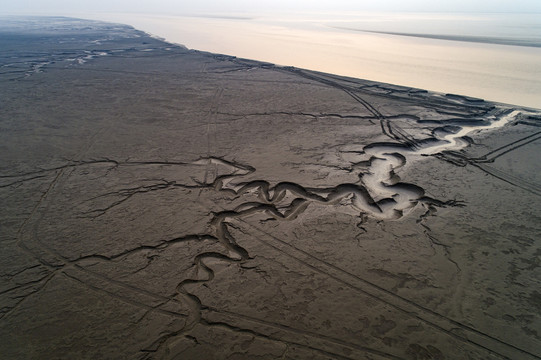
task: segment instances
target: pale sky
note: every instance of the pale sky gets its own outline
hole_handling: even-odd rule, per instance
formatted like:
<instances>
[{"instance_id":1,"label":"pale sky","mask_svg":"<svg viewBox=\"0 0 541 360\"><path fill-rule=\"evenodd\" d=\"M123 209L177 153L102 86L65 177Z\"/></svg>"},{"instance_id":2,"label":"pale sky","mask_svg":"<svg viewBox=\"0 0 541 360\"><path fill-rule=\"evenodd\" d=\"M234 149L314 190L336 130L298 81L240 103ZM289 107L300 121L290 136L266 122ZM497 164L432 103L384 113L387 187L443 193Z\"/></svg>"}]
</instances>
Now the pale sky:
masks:
<instances>
[{"instance_id":1,"label":"pale sky","mask_svg":"<svg viewBox=\"0 0 541 360\"><path fill-rule=\"evenodd\" d=\"M467 12L514 12L541 13L541 1L537 0L375 0L231 0L86 0L82 1L74 0L0 0L0 14L42 14L59 15L77 12L137 12L174 15L174 14L231 12L294 11L402 11Z\"/></svg>"}]
</instances>

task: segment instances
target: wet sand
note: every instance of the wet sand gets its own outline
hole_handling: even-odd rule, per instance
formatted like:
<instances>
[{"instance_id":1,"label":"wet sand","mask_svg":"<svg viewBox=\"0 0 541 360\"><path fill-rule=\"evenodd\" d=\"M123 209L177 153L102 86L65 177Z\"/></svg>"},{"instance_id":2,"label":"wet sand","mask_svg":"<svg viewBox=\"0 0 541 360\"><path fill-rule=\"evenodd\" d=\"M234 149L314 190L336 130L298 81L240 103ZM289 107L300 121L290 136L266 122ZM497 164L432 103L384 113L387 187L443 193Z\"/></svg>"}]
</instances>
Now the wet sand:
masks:
<instances>
[{"instance_id":1,"label":"wet sand","mask_svg":"<svg viewBox=\"0 0 541 360\"><path fill-rule=\"evenodd\" d=\"M8 359L94 358L176 359L541 359L540 235L541 231L541 166L536 156L541 148L541 112L531 109L339 76L198 51L172 45L125 26L60 18L5 24L0 31L0 77L1 117L0 214L2 250L0 259L0 352Z\"/></svg>"}]
</instances>

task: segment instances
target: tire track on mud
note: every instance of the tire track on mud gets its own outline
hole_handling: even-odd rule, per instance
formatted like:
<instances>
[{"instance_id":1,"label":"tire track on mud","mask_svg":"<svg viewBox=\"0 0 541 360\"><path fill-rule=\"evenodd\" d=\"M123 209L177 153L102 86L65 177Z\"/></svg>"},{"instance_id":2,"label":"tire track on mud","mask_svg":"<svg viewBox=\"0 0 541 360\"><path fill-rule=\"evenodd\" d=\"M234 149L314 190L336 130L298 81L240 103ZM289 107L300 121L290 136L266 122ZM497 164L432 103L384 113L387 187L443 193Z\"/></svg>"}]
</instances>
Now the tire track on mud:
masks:
<instances>
[{"instance_id":1,"label":"tire track on mud","mask_svg":"<svg viewBox=\"0 0 541 360\"><path fill-rule=\"evenodd\" d=\"M297 75L329 86L343 91L366 108L377 119L383 121L386 117L378 111L375 107L355 93L352 90L345 86L341 85L334 81L321 77L309 73L303 70L294 68L283 68L281 69ZM385 130L382 124L382 129L385 134Z\"/></svg>"},{"instance_id":2,"label":"tire track on mud","mask_svg":"<svg viewBox=\"0 0 541 360\"><path fill-rule=\"evenodd\" d=\"M439 158L459 166L471 165L479 169L487 174L516 187L520 188L537 196L541 196L541 185L531 182L488 165L500 157L520 148L536 141L541 140L541 132L537 132L502 146L491 151L479 157L470 157L463 153L454 151L443 154L437 154Z\"/></svg>"},{"instance_id":3,"label":"tire track on mud","mask_svg":"<svg viewBox=\"0 0 541 360\"><path fill-rule=\"evenodd\" d=\"M158 348L166 343L168 339L187 332L202 321L201 314L204 306L198 298L185 288L188 284L203 284L213 280L214 274L211 262L216 261L224 261L234 263L242 263L252 259L247 251L237 244L228 227L237 222L247 224L243 218L253 214L263 214L270 218L281 220L289 220L295 218L306 209L310 202L333 205L346 197L353 201L349 205L370 216L386 219L396 219L405 215L404 210L410 209L419 203L434 206L457 205L424 197L424 190L412 184L401 183L393 170L404 165L406 160L398 151L412 151L407 145L392 143L378 143L365 146L362 153L370 157L368 162L371 171L360 176L362 185L350 184L342 184L328 188L305 188L298 184L288 182L284 182L271 186L266 180L258 180L243 182L238 180L255 172L254 167L211 157L188 163L175 163L175 165L183 165L218 166L228 169L227 174L215 177L213 182L199 184L199 188L213 188L219 192L225 192L237 197L247 193L258 192L260 201L244 203L234 209L216 213L211 223L212 233L194 236L206 236L219 242L228 254L212 252L201 253L194 258L194 269L197 269L198 277L185 279L178 284L177 293L185 304L192 309L186 317L186 326L157 340ZM509 347L522 353L524 351L479 331L434 312L337 267L314 257L295 248L296 256L291 255L292 249L285 250L279 246L286 246L285 242L258 228L254 228L272 240L272 245L255 235L254 239L263 242L313 270L330 277L401 312L426 323L436 330L441 331L459 340L469 343L496 355L503 357ZM104 261L111 261L139 249L135 249L113 256L87 256L76 261L88 258ZM469 334L466 338L452 332L453 327L458 327ZM387 196L377 201L371 196L370 192ZM155 250L161 245L155 247L145 246L139 250ZM293 195L294 201L287 200L286 194ZM144 301L141 306L149 310L149 306ZM56 250L50 249L57 256L63 257ZM525 355L536 356L525 351ZM118 166L119 162L111 161Z\"/></svg>"},{"instance_id":4,"label":"tire track on mud","mask_svg":"<svg viewBox=\"0 0 541 360\"><path fill-rule=\"evenodd\" d=\"M217 118L221 101L223 97L224 89L221 85L216 90L211 101L211 106L207 115L207 124L206 128L207 140L207 158L214 156L217 150ZM217 168L213 163L209 162L205 171L203 182L207 183L209 178L214 179L217 175Z\"/></svg>"},{"instance_id":5,"label":"tire track on mud","mask_svg":"<svg viewBox=\"0 0 541 360\"><path fill-rule=\"evenodd\" d=\"M289 243L242 219L236 219L240 224L234 224L240 227L247 227L259 234L250 237L262 244L272 248L287 257L291 258L309 269L331 278L362 294L382 302L401 313L414 318L426 324L435 330L440 331L458 340L465 342L502 358L514 358L517 352L538 359L539 357L504 341L440 314L417 303L392 292L337 266L327 262ZM465 334L455 331L459 327ZM240 230L248 234L252 232Z\"/></svg>"},{"instance_id":6,"label":"tire track on mud","mask_svg":"<svg viewBox=\"0 0 541 360\"><path fill-rule=\"evenodd\" d=\"M417 148L400 128L394 127L399 134L394 134L391 122L369 103L348 88L329 80L302 73L303 77L328 85L343 91L365 107L375 118L380 120L383 133L398 142L392 143L376 143L365 146L361 153L368 157L370 171L360 176L360 184L342 184L326 188L306 188L299 184L288 182L281 182L273 186L266 180L259 180L244 182L238 180L255 172L256 168L214 157L217 136L216 119L219 104L223 95L223 88L218 88L213 97L213 103L208 113L207 132L207 157L187 164L205 166L204 179L199 188L213 188L218 192L228 193L236 197L255 192L259 193L259 201L247 202L235 208L216 213L211 222L211 231L207 234L192 236L207 236L218 241L228 255L218 252L202 252L193 259L193 267L197 273L196 277L184 279L178 283L175 297L160 299L164 301L174 299L191 309L186 318L186 324L180 329L162 336L155 342L157 350L165 346L168 340L185 333L198 324L205 323L201 313L208 308L185 287L192 284L204 284L214 279L213 261L223 261L233 263L244 263L251 259L250 254L239 245L229 230L229 226L243 224L262 235L252 237L257 241L262 242L298 262L353 289L384 303L403 314L411 316L456 339L475 346L501 358L514 357L516 351L525 356L539 357L473 328L437 313L338 267L301 250L246 222L243 218L255 214L262 214L278 220L291 220L306 210L311 202L332 205L344 199L351 200L350 205L361 213L380 219L391 220L400 218L417 205L452 206L458 204L451 202L445 202L425 197L423 189L413 184L401 183L394 171L405 164L406 158L402 153L413 154ZM44 197L55 187L65 169L74 168L78 164L72 164L60 169ZM72 279L86 284L98 291L107 290L94 285L93 280L84 280L77 276ZM150 303L155 300L130 302L148 310L155 309ZM86 257L101 261L111 261L125 254L106 257L99 255ZM229 174L218 176L218 165L230 169ZM134 292L151 296L146 289L130 288ZM348 346L370 351L374 351L357 344L343 343ZM313 336L323 339L324 334L308 334L304 330L305 336ZM146 246L140 250L156 251L158 247ZM466 333L465 337L453 330L457 327ZM102 281L114 283L113 279L101 276ZM63 258L55 249L49 248L54 255ZM267 326L282 327L286 325L266 323ZM67 276L74 274L66 269L61 272ZM102 291L114 297L115 291ZM33 255L38 259L43 260L41 253ZM394 355L380 353L391 358L398 358ZM288 331L304 331L288 327ZM33 236L38 237L36 224ZM295 200L289 201L287 195L293 196ZM61 267L65 266L65 257L61 262ZM266 320L252 318L254 322ZM130 253L139 249L125 251ZM77 266L80 271L85 267Z\"/></svg>"},{"instance_id":7,"label":"tire track on mud","mask_svg":"<svg viewBox=\"0 0 541 360\"><path fill-rule=\"evenodd\" d=\"M492 176L509 184L516 187L520 188L537 196L541 196L541 186L537 184L529 182L513 175L509 174L505 172L481 163L472 162L471 165L481 170L487 174Z\"/></svg>"},{"instance_id":8,"label":"tire track on mud","mask_svg":"<svg viewBox=\"0 0 541 360\"><path fill-rule=\"evenodd\" d=\"M206 260L221 260L231 262L244 262L250 260L249 253L238 245L228 229L236 220L248 224L243 218L254 213L263 213L275 219L288 220L294 218L306 208L308 202L318 202L328 204L335 203L335 199L341 199L353 194L353 198L364 198L364 202L359 205L353 202L353 206L366 214L377 217L383 209L365 190L379 187L378 191L391 190L401 183L387 184L387 172L396 177L393 169L405 163L405 158L395 155L391 150L410 149L401 144L384 144L368 144L362 151L371 156L371 167L378 168L375 161L380 159L385 166L380 165L383 171L373 170L374 180L362 182L367 187L361 188L343 184L331 189L306 189L297 184L289 183L280 183L271 188L266 181L261 180L234 184L233 179L237 175L229 175L217 178L213 185L217 191L227 190L237 196L247 191L256 190L262 202L245 203L235 209L217 214L212 222L216 230L216 235L230 252L235 253L234 257L226 256L222 254L206 253L197 256L194 265L198 271L207 274L202 278L185 280L179 284L177 291L192 299L201 312L203 308L200 300L183 287L188 284L201 284L211 281L214 277L212 266L206 264ZM516 352L536 358L535 355L495 337L449 318L393 293L294 247L288 249L300 252L304 258L294 256L274 244L270 246L306 266L390 306L400 312L423 322L436 330L502 358L513 357ZM424 194L423 190L414 186L415 191L402 185L399 190L413 192L415 197L406 197L405 203L416 205ZM288 191L296 197L287 207L281 206L281 212L276 206ZM389 219L403 217L401 211L396 217L396 210L392 207L401 204L395 200L393 195L392 201L388 198L379 201L391 204L390 208L394 211L395 216L384 216ZM253 227L282 245L291 246L256 227ZM454 332L457 327L469 335L464 336ZM243 166L246 176L255 169ZM504 125L514 113L499 120ZM449 140L447 147L457 146L456 140ZM446 146L437 141L433 146L439 149ZM235 167L241 168L240 164L229 164ZM269 245L257 237L252 237ZM459 131L455 137L462 136ZM218 162L223 160L213 159Z\"/></svg>"},{"instance_id":9,"label":"tire track on mud","mask_svg":"<svg viewBox=\"0 0 541 360\"><path fill-rule=\"evenodd\" d=\"M246 315L225 310L215 309L211 307L205 307L204 311L207 315L203 321L209 325L221 324L232 327L231 323L237 320L247 321L266 328L263 334L261 330L256 334L261 337L278 341L297 345L345 359L359 359L359 356L375 355L386 359L399 360L404 360L403 358L384 351L343 340L338 338L322 334L307 330L303 330L282 324ZM219 322L208 320L209 317L229 318L227 322ZM352 354L352 351L357 351L362 354ZM317 348L314 347L314 343L318 344Z\"/></svg>"},{"instance_id":10,"label":"tire track on mud","mask_svg":"<svg viewBox=\"0 0 541 360\"><path fill-rule=\"evenodd\" d=\"M21 250L46 268L49 272L48 276L38 281L36 290L24 296L12 307L6 312L1 315L0 319L11 314L22 304L28 299L40 293L47 285L59 272L63 266L63 256L57 251L39 240L38 229L45 215L50 207L55 196L55 190L58 192L77 166L75 164L81 162L81 159L95 143L98 139L100 134L111 128L112 124L101 127L82 145L75 157L77 159L74 164L63 165L50 170L40 170L20 175L10 176L2 176L2 178L8 178L32 176L31 179L40 178L40 176L36 176L52 171L56 174L45 191L36 203L29 215L21 225L18 230L16 244L17 248ZM23 239L25 228L32 225L30 241L33 243L29 244ZM42 211L37 210L43 206ZM23 182L29 180L23 178ZM37 217L32 224L32 220ZM23 284L18 287L26 285Z\"/></svg>"}]
</instances>

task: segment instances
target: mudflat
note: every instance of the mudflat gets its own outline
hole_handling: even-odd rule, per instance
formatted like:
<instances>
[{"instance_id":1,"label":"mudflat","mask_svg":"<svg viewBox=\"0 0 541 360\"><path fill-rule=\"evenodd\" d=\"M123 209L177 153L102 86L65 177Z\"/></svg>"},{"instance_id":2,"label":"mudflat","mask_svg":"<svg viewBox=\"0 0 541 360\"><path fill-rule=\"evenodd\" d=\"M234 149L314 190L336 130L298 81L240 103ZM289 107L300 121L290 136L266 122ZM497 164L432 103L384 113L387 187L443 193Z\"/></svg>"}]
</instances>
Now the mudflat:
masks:
<instances>
[{"instance_id":1,"label":"mudflat","mask_svg":"<svg viewBox=\"0 0 541 360\"><path fill-rule=\"evenodd\" d=\"M5 18L0 27L0 202L0 354L9 359L541 359L541 244L541 166L537 155L541 149L541 115L538 111L456 95L437 93L185 49L162 41L127 26L66 18Z\"/></svg>"}]
</instances>

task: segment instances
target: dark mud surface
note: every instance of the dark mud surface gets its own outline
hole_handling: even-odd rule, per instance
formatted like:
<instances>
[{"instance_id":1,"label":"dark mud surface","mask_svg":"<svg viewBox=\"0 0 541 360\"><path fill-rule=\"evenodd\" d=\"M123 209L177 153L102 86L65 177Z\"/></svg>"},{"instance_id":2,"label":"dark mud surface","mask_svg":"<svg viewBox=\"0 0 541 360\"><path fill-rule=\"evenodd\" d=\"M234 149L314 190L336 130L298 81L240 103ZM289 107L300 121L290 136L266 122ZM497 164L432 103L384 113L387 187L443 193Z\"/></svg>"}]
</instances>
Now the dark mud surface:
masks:
<instances>
[{"instance_id":1,"label":"dark mud surface","mask_svg":"<svg viewBox=\"0 0 541 360\"><path fill-rule=\"evenodd\" d=\"M161 41L126 26L62 18L7 19L0 25L0 243L0 352L5 359L541 359L541 164L541 115L536 111L459 96L441 94L190 50Z\"/></svg>"}]
</instances>

